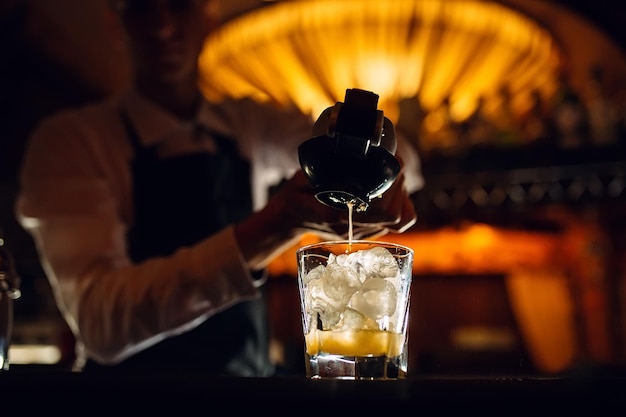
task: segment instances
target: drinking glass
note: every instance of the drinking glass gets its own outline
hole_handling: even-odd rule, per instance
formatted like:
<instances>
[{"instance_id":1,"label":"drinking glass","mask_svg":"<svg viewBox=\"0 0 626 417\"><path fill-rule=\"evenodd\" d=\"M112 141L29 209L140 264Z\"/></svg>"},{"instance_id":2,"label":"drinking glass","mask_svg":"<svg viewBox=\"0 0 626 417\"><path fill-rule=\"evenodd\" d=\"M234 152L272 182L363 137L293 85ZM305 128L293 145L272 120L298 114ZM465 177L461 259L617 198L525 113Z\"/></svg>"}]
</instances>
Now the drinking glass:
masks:
<instances>
[{"instance_id":1,"label":"drinking glass","mask_svg":"<svg viewBox=\"0 0 626 417\"><path fill-rule=\"evenodd\" d=\"M317 243L299 248L296 253L298 265L298 282L301 305L302 323L305 341L305 361L307 377L314 379L398 379L406 377L408 358L408 335L407 328L413 260L413 249L401 245L385 242L359 240L355 241L332 241Z\"/></svg>"},{"instance_id":2,"label":"drinking glass","mask_svg":"<svg viewBox=\"0 0 626 417\"><path fill-rule=\"evenodd\" d=\"M0 235L0 371L5 371L9 369L9 348L11 340L13 321L13 300L20 298L20 291L17 287L18 278L15 272L13 257L3 244L2 238Z\"/></svg>"}]
</instances>

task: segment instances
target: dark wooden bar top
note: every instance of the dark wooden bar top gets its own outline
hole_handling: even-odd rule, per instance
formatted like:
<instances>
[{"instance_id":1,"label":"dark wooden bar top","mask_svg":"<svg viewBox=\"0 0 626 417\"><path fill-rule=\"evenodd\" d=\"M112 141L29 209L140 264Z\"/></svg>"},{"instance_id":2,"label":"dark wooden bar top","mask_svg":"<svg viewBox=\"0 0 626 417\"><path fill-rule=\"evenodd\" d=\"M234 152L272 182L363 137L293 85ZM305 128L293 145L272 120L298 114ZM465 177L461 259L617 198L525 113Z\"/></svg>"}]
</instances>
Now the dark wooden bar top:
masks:
<instances>
[{"instance_id":1,"label":"dark wooden bar top","mask_svg":"<svg viewBox=\"0 0 626 417\"><path fill-rule=\"evenodd\" d=\"M593 369L556 376L472 376L426 376L394 381L354 381L310 380L298 377L245 378L212 377L190 374L158 374L93 375L73 372L11 370L0 373L0 416L33 416L42 413L61 415L131 415L134 411L143 415L227 415L237 412L252 412L267 415L303 415L334 416L333 411L350 412L350 416L373 415L412 411L408 415L441 415L441 413L460 412L476 415L567 415L626 415L626 372L619 370Z\"/></svg>"}]
</instances>

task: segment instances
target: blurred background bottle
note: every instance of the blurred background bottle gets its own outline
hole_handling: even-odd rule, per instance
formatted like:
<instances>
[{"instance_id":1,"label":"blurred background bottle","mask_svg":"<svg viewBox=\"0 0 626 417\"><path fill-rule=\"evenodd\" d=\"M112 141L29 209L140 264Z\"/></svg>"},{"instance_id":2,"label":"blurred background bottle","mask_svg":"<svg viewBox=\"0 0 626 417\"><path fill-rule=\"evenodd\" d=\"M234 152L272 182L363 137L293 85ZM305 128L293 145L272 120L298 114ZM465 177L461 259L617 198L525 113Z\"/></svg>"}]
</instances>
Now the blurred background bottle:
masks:
<instances>
[{"instance_id":1,"label":"blurred background bottle","mask_svg":"<svg viewBox=\"0 0 626 417\"><path fill-rule=\"evenodd\" d=\"M617 143L619 139L619 112L613 97L608 93L602 68L598 66L593 66L589 71L585 94L585 101L587 105L589 121L589 128L590 140L594 146L600 146L613 145Z\"/></svg>"},{"instance_id":2,"label":"blurred background bottle","mask_svg":"<svg viewBox=\"0 0 626 417\"><path fill-rule=\"evenodd\" d=\"M512 96L510 88L507 84L500 87L498 94L498 98L500 101L494 116L495 131L495 141L494 145L500 147L506 147L515 146L520 144L518 121L512 106Z\"/></svg>"},{"instance_id":3,"label":"blurred background bottle","mask_svg":"<svg viewBox=\"0 0 626 417\"><path fill-rule=\"evenodd\" d=\"M569 78L566 72L562 72L559 76L558 85L558 89L553 98L551 109L551 122L553 134L555 135L555 140L560 148L567 149L578 148L589 144L589 130L587 114L585 104L578 93L571 85Z\"/></svg>"},{"instance_id":4,"label":"blurred background bottle","mask_svg":"<svg viewBox=\"0 0 626 417\"><path fill-rule=\"evenodd\" d=\"M11 341L13 324L13 300L17 299L20 295L19 286L19 280L15 270L13 257L9 250L3 237L2 229L0 227L0 371L8 370L9 366L9 349Z\"/></svg>"},{"instance_id":5,"label":"blurred background bottle","mask_svg":"<svg viewBox=\"0 0 626 417\"><path fill-rule=\"evenodd\" d=\"M531 107L521 116L520 123L520 132L522 144L531 145L540 145L547 144L551 138L547 114L547 110L545 107L545 101L540 91L538 90L534 90L530 92L531 98Z\"/></svg>"}]
</instances>

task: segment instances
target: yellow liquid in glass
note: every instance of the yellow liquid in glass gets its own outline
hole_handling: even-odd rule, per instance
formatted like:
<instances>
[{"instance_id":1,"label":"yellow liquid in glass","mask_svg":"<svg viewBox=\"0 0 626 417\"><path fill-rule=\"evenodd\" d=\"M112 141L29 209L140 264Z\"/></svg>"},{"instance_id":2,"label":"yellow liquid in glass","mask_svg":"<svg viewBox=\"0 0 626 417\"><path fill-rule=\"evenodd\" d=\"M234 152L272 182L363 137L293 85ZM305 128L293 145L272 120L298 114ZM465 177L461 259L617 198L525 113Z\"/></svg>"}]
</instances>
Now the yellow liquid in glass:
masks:
<instances>
[{"instance_id":1,"label":"yellow liquid in glass","mask_svg":"<svg viewBox=\"0 0 626 417\"><path fill-rule=\"evenodd\" d=\"M355 356L363 357L370 356L384 356L391 357L400 356L404 340L403 335L386 331L374 330L356 330L334 331L325 331L314 329L305 336L307 353L312 356L323 353L332 355Z\"/></svg>"}]
</instances>

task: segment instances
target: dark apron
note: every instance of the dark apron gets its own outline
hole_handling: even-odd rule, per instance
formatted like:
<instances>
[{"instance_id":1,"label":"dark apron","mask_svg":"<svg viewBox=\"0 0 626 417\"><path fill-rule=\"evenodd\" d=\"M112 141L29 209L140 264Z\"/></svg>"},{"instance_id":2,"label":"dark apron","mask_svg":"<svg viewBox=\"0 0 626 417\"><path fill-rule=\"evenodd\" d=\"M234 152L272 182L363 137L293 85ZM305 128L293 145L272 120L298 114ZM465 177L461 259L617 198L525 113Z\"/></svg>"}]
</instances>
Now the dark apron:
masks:
<instances>
[{"instance_id":1,"label":"dark apron","mask_svg":"<svg viewBox=\"0 0 626 417\"><path fill-rule=\"evenodd\" d=\"M218 154L204 153L188 154L166 159L158 159L155 147L142 147L137 133L129 119L123 114L123 119L136 154L131 166L133 177L135 214L133 228L128 232L129 255L135 263L152 257L170 255L180 247L192 245L249 215L252 210L249 163L240 157L233 141L214 132L210 132L220 150ZM105 370L201 373L205 375L266 376L272 371L268 350L269 338L267 309L263 298L241 302L210 318L191 331L162 341L114 366L102 366L89 359L84 371Z\"/></svg>"}]
</instances>

